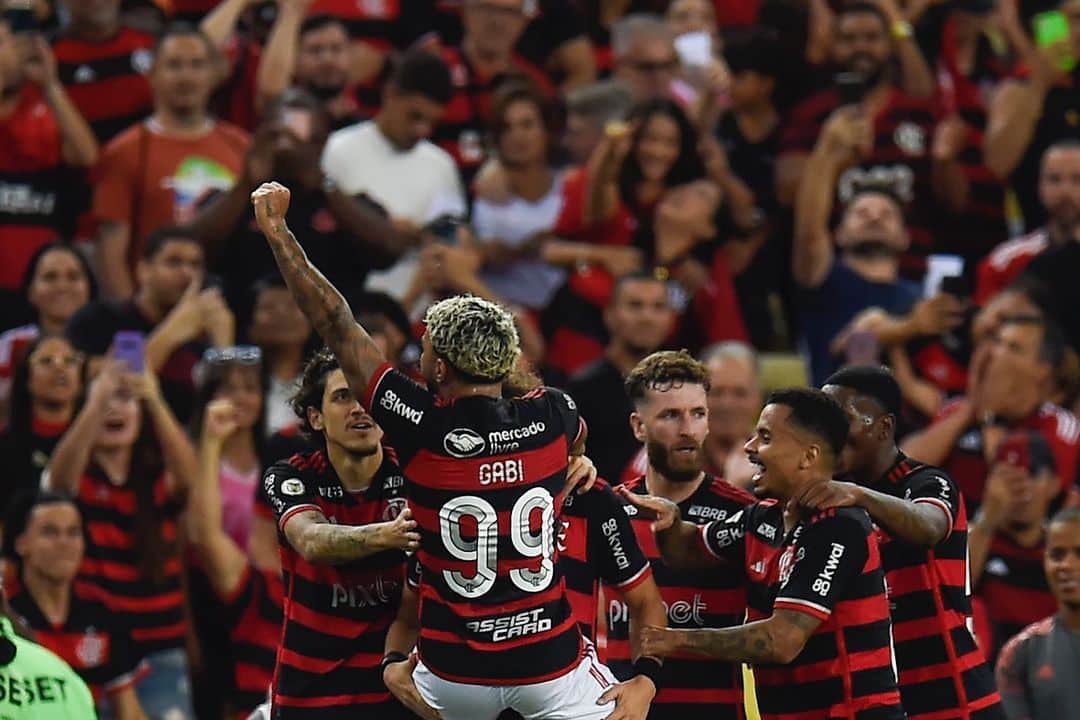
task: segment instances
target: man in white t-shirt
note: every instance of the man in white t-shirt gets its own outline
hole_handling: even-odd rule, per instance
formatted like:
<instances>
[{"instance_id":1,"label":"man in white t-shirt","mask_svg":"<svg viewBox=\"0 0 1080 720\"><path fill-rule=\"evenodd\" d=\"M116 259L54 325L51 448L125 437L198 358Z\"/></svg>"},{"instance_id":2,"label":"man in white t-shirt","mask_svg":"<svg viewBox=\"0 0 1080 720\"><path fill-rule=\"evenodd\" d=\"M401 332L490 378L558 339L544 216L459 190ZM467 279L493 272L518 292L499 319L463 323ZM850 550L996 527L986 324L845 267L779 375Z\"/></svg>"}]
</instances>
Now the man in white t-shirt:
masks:
<instances>
[{"instance_id":1,"label":"man in white t-shirt","mask_svg":"<svg viewBox=\"0 0 1080 720\"><path fill-rule=\"evenodd\" d=\"M379 203L389 214L400 232L419 241L420 229L432 220L446 214L464 218L466 208L463 187L455 164L450 155L427 140L440 121L452 92L450 73L443 61L428 52L417 50L405 54L398 62L384 88L382 106L374 119L337 131L330 136L323 154L322 163L324 174L348 195L364 193ZM388 270L369 274L367 288L384 291L399 299L408 288L416 266L415 253L409 253Z\"/></svg>"}]
</instances>

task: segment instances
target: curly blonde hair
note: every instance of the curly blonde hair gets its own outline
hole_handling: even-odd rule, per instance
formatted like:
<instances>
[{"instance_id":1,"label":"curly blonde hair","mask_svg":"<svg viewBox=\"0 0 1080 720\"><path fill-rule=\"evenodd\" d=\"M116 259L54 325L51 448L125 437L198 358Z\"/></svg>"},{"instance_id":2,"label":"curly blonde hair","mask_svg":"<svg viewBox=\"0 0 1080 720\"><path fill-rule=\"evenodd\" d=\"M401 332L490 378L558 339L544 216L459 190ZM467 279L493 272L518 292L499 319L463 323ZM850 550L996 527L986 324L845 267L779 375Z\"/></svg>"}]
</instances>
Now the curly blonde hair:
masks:
<instances>
[{"instance_id":1,"label":"curly blonde hair","mask_svg":"<svg viewBox=\"0 0 1080 720\"><path fill-rule=\"evenodd\" d=\"M474 296L465 295L447 298L431 306L426 313L427 334L435 352L444 359L467 380L489 383L501 382L512 370L520 353L519 338L514 319L510 312L496 304Z\"/></svg>"}]
</instances>

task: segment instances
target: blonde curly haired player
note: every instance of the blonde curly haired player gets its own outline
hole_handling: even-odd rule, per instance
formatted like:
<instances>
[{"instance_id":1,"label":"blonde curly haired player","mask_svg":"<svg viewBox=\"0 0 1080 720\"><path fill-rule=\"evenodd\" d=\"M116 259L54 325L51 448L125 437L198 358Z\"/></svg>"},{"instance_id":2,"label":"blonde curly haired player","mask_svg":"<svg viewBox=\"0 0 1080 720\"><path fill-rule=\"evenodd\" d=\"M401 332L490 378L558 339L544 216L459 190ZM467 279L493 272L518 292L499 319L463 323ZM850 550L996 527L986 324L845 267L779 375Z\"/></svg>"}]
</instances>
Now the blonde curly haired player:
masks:
<instances>
[{"instance_id":1,"label":"blonde curly haired player","mask_svg":"<svg viewBox=\"0 0 1080 720\"><path fill-rule=\"evenodd\" d=\"M505 379L513 369L520 355L519 338L514 318L509 311L494 303L475 296L462 295L444 299L431 306L424 317L427 328L426 336L435 355L442 358L464 379L477 382L496 383ZM425 369L425 377L431 379Z\"/></svg>"}]
</instances>

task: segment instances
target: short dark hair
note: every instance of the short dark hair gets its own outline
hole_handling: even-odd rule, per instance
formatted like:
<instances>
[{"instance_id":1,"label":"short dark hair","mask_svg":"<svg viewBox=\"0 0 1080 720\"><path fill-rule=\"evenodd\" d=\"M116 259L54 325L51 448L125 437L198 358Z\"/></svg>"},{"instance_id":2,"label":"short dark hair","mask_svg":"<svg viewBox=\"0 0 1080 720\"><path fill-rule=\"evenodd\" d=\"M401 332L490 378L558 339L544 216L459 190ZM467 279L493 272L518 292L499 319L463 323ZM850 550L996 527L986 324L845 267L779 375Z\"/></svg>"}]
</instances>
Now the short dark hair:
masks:
<instances>
[{"instance_id":1,"label":"short dark hair","mask_svg":"<svg viewBox=\"0 0 1080 720\"><path fill-rule=\"evenodd\" d=\"M324 13L320 13L306 17L301 24L298 32L297 37L301 39L309 33L317 31L333 26L337 26L343 30L348 36L348 29L344 22L336 16Z\"/></svg>"},{"instance_id":2,"label":"short dark hair","mask_svg":"<svg viewBox=\"0 0 1080 720\"><path fill-rule=\"evenodd\" d=\"M1051 517L1048 525L1063 524L1073 522L1080 522L1080 507L1069 507L1060 510Z\"/></svg>"},{"instance_id":3,"label":"short dark hair","mask_svg":"<svg viewBox=\"0 0 1080 720\"><path fill-rule=\"evenodd\" d=\"M1002 325L1018 325L1035 326L1042 329L1042 337L1040 341L1038 353L1040 360L1050 365L1055 372L1059 370L1064 362L1067 344L1063 333L1059 326L1050 318L1033 315L1015 315L1004 318Z\"/></svg>"},{"instance_id":4,"label":"short dark hair","mask_svg":"<svg viewBox=\"0 0 1080 720\"><path fill-rule=\"evenodd\" d=\"M623 289L627 284L635 282L648 282L658 284L667 288L667 281L661 278L655 271L642 269L621 276L616 280L609 298L608 305L614 305L618 299Z\"/></svg>"},{"instance_id":5,"label":"short dark hair","mask_svg":"<svg viewBox=\"0 0 1080 720\"><path fill-rule=\"evenodd\" d=\"M888 18L878 5L864 0L860 0L855 2L842 3L840 7L836 12L836 20L838 24L845 16L859 14L871 14L877 17L881 23L883 28L888 32L890 25Z\"/></svg>"},{"instance_id":6,"label":"short dark hair","mask_svg":"<svg viewBox=\"0 0 1080 720\"><path fill-rule=\"evenodd\" d=\"M774 391L766 399L764 405L776 404L785 406L791 409L790 421L802 430L811 434L825 442L835 458L839 456L848 440L849 425L846 415L840 405L822 391L811 388L788 388Z\"/></svg>"},{"instance_id":7,"label":"short dark hair","mask_svg":"<svg viewBox=\"0 0 1080 720\"><path fill-rule=\"evenodd\" d=\"M202 243L199 237L193 229L181 226L166 226L152 232L143 244L142 259L150 261L170 243L175 242L184 242L198 245L201 249Z\"/></svg>"},{"instance_id":8,"label":"short dark hair","mask_svg":"<svg viewBox=\"0 0 1080 720\"><path fill-rule=\"evenodd\" d=\"M753 72L766 77L776 78L780 74L781 66L781 58L777 33L773 29L759 26L740 28L724 35L723 55L731 73Z\"/></svg>"},{"instance_id":9,"label":"short dark hair","mask_svg":"<svg viewBox=\"0 0 1080 720\"><path fill-rule=\"evenodd\" d=\"M187 22L177 21L167 25L158 38L154 47L154 56L157 57L161 49L168 40L177 37L195 37L201 40L209 53L212 57L217 55L217 50L212 40L197 26Z\"/></svg>"},{"instance_id":10,"label":"short dark hair","mask_svg":"<svg viewBox=\"0 0 1080 720\"><path fill-rule=\"evenodd\" d=\"M452 96L452 85L449 67L437 56L420 48L406 52L396 63L388 81L400 94L419 95L440 105L448 104Z\"/></svg>"},{"instance_id":11,"label":"short dark hair","mask_svg":"<svg viewBox=\"0 0 1080 720\"><path fill-rule=\"evenodd\" d=\"M876 401L887 414L898 416L901 410L902 397L900 388L891 371L884 367L864 366L850 366L842 369L834 373L826 379L822 386L834 385L847 388Z\"/></svg>"},{"instance_id":12,"label":"short dark hair","mask_svg":"<svg viewBox=\"0 0 1080 720\"><path fill-rule=\"evenodd\" d=\"M677 351L658 351L647 356L634 367L628 375L624 383L625 390L629 398L635 405L644 400L648 389L663 392L686 384L701 385L707 392L710 387L709 373L705 365L700 362L685 349Z\"/></svg>"},{"instance_id":13,"label":"short dark hair","mask_svg":"<svg viewBox=\"0 0 1080 720\"><path fill-rule=\"evenodd\" d=\"M325 443L325 437L323 433L313 428L310 424L307 411L310 407L321 411L328 375L341 367L339 361L329 348L323 348L311 356L303 369L299 387L290 400L292 410L299 420L299 429L307 439Z\"/></svg>"},{"instance_id":14,"label":"short dark hair","mask_svg":"<svg viewBox=\"0 0 1080 720\"><path fill-rule=\"evenodd\" d=\"M82 513L74 497L68 494L54 490L40 489L33 489L20 492L12 500L4 516L1 554L6 559L12 561L21 572L22 562L15 549L16 540L26 531L31 514L36 507L52 504L70 504L76 508L82 518Z\"/></svg>"}]
</instances>

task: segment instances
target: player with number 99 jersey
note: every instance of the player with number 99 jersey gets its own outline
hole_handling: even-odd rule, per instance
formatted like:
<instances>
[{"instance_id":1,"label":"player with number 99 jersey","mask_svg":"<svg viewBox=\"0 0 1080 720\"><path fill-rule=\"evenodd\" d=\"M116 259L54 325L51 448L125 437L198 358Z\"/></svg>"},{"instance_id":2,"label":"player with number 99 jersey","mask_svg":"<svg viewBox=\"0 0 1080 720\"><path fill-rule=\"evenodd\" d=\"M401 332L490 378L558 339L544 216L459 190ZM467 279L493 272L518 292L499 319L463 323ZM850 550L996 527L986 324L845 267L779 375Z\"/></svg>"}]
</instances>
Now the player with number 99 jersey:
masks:
<instances>
[{"instance_id":1,"label":"player with number 99 jersey","mask_svg":"<svg viewBox=\"0 0 1080 720\"><path fill-rule=\"evenodd\" d=\"M422 662L435 676L452 682L485 685L525 685L545 682L565 675L579 664L584 646L565 591L563 576L556 559L556 528L570 451L584 439L584 424L572 399L557 390L542 387L520 398L507 399L476 395L443 402L387 364L371 378L364 403L394 446L409 483L409 504L422 536L418 553L421 566L419 655Z\"/></svg>"}]
</instances>

